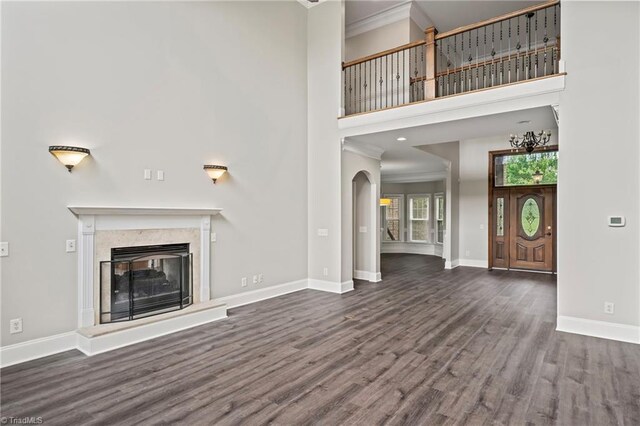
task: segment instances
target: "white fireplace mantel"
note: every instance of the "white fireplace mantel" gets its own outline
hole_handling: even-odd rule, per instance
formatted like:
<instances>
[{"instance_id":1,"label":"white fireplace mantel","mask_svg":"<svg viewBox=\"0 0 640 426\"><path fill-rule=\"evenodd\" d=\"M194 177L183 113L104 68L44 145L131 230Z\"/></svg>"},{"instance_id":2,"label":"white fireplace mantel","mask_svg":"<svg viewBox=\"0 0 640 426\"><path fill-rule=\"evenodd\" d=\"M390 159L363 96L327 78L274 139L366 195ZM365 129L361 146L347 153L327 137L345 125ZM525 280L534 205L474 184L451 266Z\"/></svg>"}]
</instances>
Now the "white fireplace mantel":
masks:
<instances>
[{"instance_id":1,"label":"white fireplace mantel","mask_svg":"<svg viewBox=\"0 0 640 426\"><path fill-rule=\"evenodd\" d=\"M165 229L195 227L200 228L200 280L199 287L201 303L210 300L210 263L211 217L219 214L223 209L207 207L200 208L168 207L142 207L68 206L69 210L78 216L78 327L89 327L95 325L94 288L94 274L95 232L103 230L152 229Z\"/></svg>"},{"instance_id":2,"label":"white fireplace mantel","mask_svg":"<svg viewBox=\"0 0 640 426\"><path fill-rule=\"evenodd\" d=\"M201 216L206 215L211 216L219 214L223 209L217 208L183 208L161 207L116 207L94 206L69 206L68 209L76 215L161 215L184 216Z\"/></svg>"}]
</instances>

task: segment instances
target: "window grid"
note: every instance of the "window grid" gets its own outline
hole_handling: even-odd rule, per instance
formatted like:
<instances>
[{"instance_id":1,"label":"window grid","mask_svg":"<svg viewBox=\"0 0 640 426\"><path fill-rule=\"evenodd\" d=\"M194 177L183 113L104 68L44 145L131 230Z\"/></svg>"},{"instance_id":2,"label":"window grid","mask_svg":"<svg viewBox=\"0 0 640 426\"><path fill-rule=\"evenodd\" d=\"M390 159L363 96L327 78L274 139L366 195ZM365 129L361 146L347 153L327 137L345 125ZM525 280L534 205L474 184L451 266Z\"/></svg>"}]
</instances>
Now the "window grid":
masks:
<instances>
[{"instance_id":1,"label":"window grid","mask_svg":"<svg viewBox=\"0 0 640 426\"><path fill-rule=\"evenodd\" d=\"M430 242L430 217L429 213L430 209L430 194L417 194L415 195L410 195L408 200L409 202L409 219L408 240L412 242Z\"/></svg>"}]
</instances>

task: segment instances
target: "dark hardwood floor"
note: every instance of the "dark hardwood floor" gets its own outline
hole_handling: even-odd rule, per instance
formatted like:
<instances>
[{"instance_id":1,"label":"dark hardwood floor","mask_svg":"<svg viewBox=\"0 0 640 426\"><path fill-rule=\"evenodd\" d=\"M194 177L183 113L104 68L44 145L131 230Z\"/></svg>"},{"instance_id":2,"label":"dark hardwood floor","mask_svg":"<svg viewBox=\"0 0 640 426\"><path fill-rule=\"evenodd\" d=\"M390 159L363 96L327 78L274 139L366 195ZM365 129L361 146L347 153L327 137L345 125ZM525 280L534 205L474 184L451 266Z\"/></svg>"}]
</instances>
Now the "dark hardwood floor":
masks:
<instances>
[{"instance_id":1,"label":"dark hardwood floor","mask_svg":"<svg viewBox=\"0 0 640 426\"><path fill-rule=\"evenodd\" d=\"M459 267L451 271L443 271L441 259L416 255L382 255L383 281L376 284L357 282L355 291L342 295L307 290L231 310L229 319L89 358L73 351L2 369L2 416L42 416L45 424L146 424L169 423L198 424L411 424L549 424L575 425L640 424L640 346L555 332L556 289L554 276Z\"/></svg>"}]
</instances>

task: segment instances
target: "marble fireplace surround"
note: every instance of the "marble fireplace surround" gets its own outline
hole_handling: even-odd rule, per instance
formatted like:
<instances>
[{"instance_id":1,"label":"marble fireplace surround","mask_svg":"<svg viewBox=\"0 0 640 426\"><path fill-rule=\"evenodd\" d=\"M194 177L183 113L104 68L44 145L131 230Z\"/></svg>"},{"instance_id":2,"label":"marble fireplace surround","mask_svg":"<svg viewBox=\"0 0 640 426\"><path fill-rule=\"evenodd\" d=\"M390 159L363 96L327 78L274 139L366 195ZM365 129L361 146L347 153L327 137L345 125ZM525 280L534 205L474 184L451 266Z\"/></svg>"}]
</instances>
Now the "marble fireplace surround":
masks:
<instances>
[{"instance_id":1,"label":"marble fireplace surround","mask_svg":"<svg viewBox=\"0 0 640 426\"><path fill-rule=\"evenodd\" d=\"M100 304L99 283L99 261L110 260L110 249L113 247L190 242L190 251L193 255L193 280L194 306L210 301L210 264L211 218L220 213L221 208L119 207L70 206L69 208L78 218L78 329L99 325L99 308Z\"/></svg>"}]
</instances>

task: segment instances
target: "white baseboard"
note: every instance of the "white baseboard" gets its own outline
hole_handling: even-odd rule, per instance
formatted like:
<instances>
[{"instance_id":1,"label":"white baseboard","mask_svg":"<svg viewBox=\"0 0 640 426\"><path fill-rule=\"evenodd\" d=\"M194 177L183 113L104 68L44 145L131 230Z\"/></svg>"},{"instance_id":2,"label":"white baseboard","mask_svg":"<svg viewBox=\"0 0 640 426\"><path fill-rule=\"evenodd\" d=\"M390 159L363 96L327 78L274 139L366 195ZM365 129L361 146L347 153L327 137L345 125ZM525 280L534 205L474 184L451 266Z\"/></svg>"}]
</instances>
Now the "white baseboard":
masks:
<instances>
[{"instance_id":1,"label":"white baseboard","mask_svg":"<svg viewBox=\"0 0 640 426\"><path fill-rule=\"evenodd\" d=\"M637 326L615 323L593 320L564 316L557 316L557 331L565 332L626 342L640 344L640 326Z\"/></svg>"},{"instance_id":2,"label":"white baseboard","mask_svg":"<svg viewBox=\"0 0 640 426\"><path fill-rule=\"evenodd\" d=\"M484 260L466 259L459 259L458 264L458 266L474 267L479 268L488 268L488 261Z\"/></svg>"},{"instance_id":3,"label":"white baseboard","mask_svg":"<svg viewBox=\"0 0 640 426\"><path fill-rule=\"evenodd\" d=\"M251 291L245 292L238 294L219 298L215 298L215 302L225 303L228 308L232 308L249 304L301 290L308 289L308 280L305 279L300 280Z\"/></svg>"},{"instance_id":4,"label":"white baseboard","mask_svg":"<svg viewBox=\"0 0 640 426\"><path fill-rule=\"evenodd\" d=\"M398 253L411 254L432 255L436 255L436 248L434 244L428 243L421 243L399 242L383 242L381 245L381 253Z\"/></svg>"},{"instance_id":5,"label":"white baseboard","mask_svg":"<svg viewBox=\"0 0 640 426\"><path fill-rule=\"evenodd\" d=\"M323 291L335 293L340 294L348 292L353 290L353 282L352 280L341 283L314 279L308 279L308 288L310 289Z\"/></svg>"},{"instance_id":6,"label":"white baseboard","mask_svg":"<svg viewBox=\"0 0 640 426\"><path fill-rule=\"evenodd\" d=\"M85 354L90 356L109 351L180 331L222 319L227 317L225 304L214 308L199 311L186 315L179 316L160 321L118 331L94 337L86 337L78 332L77 348Z\"/></svg>"},{"instance_id":7,"label":"white baseboard","mask_svg":"<svg viewBox=\"0 0 640 426\"><path fill-rule=\"evenodd\" d=\"M371 282L377 282L381 281L381 273L379 272L375 273L377 272L361 271L355 270L354 273L354 277L355 279L364 280Z\"/></svg>"},{"instance_id":8,"label":"white baseboard","mask_svg":"<svg viewBox=\"0 0 640 426\"><path fill-rule=\"evenodd\" d=\"M354 290L354 282L351 280L340 283L342 284L341 285L341 294L344 293L349 292Z\"/></svg>"},{"instance_id":9,"label":"white baseboard","mask_svg":"<svg viewBox=\"0 0 640 426\"><path fill-rule=\"evenodd\" d=\"M39 358L74 349L77 347L77 336L75 331L74 331L32 340L7 346L0 348L0 367L5 367Z\"/></svg>"},{"instance_id":10,"label":"white baseboard","mask_svg":"<svg viewBox=\"0 0 640 426\"><path fill-rule=\"evenodd\" d=\"M458 259L452 260L454 261L445 260L445 264L444 268L447 269L453 269L459 266L459 261Z\"/></svg>"},{"instance_id":11,"label":"white baseboard","mask_svg":"<svg viewBox=\"0 0 640 426\"><path fill-rule=\"evenodd\" d=\"M320 280L303 279L296 281L216 299L216 301L228 305L224 308L216 309L209 309L144 325L94 337L87 337L75 331L28 341L0 348L0 367L5 367L73 349L77 349L90 356L158 337L221 319L226 318L226 308L236 307L283 295L308 288L340 294L354 290L354 285L352 280L339 283Z\"/></svg>"}]
</instances>

